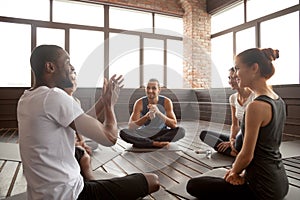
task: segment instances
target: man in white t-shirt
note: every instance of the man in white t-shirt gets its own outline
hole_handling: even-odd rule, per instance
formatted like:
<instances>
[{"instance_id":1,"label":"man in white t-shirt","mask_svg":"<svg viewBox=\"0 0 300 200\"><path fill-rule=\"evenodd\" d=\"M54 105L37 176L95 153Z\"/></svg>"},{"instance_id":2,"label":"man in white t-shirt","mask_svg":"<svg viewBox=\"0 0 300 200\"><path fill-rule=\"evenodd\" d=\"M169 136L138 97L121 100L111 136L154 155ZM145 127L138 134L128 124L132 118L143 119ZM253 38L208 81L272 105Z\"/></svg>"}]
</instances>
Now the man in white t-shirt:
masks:
<instances>
[{"instance_id":1,"label":"man in white t-shirt","mask_svg":"<svg viewBox=\"0 0 300 200\"><path fill-rule=\"evenodd\" d=\"M92 108L85 113L74 99L61 89L72 86L71 75L74 71L74 67L70 63L70 59L68 53L60 47L55 45L42 45L35 48L31 55L30 61L32 70L35 75L35 85L30 89L25 91L18 103L17 113L18 121L20 152L27 184L27 199L34 199L136 199L147 195L158 190L159 186L158 177L154 174L149 173L145 174L136 173L123 177L106 180L84 181L80 173L80 168L74 156L75 131L105 146L111 146L116 143L118 131L114 108L123 79L122 76L113 75L109 81L105 80L103 86L102 95ZM104 119L103 123L99 122L97 119L102 112Z\"/></svg>"}]
</instances>

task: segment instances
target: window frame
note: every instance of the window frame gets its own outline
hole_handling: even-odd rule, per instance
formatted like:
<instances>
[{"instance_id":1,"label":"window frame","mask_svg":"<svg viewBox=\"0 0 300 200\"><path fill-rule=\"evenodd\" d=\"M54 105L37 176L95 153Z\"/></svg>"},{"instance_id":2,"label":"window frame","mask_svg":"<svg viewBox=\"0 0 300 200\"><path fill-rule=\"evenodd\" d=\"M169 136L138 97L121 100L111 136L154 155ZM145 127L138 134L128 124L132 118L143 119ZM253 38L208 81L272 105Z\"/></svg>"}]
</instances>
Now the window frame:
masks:
<instances>
[{"instance_id":1,"label":"window frame","mask_svg":"<svg viewBox=\"0 0 300 200\"><path fill-rule=\"evenodd\" d=\"M241 31L254 27L255 31L255 42L256 48L261 48L261 38L260 27L261 23L269 20L284 16L291 13L296 12L300 12L299 8L299 4L288 8L283 9L274 13L269 14L265 16L250 21L246 21L246 14L244 14L244 20L245 22L243 24L232 27L213 34L211 34L211 39L213 39L226 34L232 33L233 35L233 53L234 57L238 53L236 47L237 46L236 41L236 33L240 31ZM247 9L246 4L244 7L244 11L245 13ZM298 85L300 82L300 74L299 72L299 76ZM220 12L224 11L224 9L219 11ZM299 50L300 48L300 43L299 45ZM300 70L300 66L298 66L299 68ZM245 4L245 0L244 3Z\"/></svg>"},{"instance_id":2,"label":"window frame","mask_svg":"<svg viewBox=\"0 0 300 200\"><path fill-rule=\"evenodd\" d=\"M61 29L65 31L65 45L63 48L68 52L70 52L70 30L73 29L86 30L95 31L99 31L104 33L104 63L105 69L104 73L104 78L109 78L109 33L119 33L126 32L127 34L138 35L141 41L143 38L162 39L163 41L172 40L183 41L183 38L178 36L158 34L154 33L155 14L162 14L168 16L182 17L182 16L171 14L162 13L144 9L131 8L129 9L140 11L152 13L152 20L153 20L151 33L140 32L136 31L119 29L109 27L109 8L112 6L117 7L115 5L110 5L97 2L88 2L91 4L103 5L104 11L104 25L103 27L64 23L57 22L53 22L53 7L52 0L49 0L50 12L49 10L50 21L45 21L35 20L10 17L4 17L0 16L0 21L3 22L19 24L26 24L31 26L31 51L36 47L36 38L37 28L44 28ZM140 43L140 54L139 58L140 68L142 68L143 60L143 43ZM142 69L140 69L139 79L140 87L143 86L144 82L143 77L144 77ZM166 73L168 71L164 70L164 83L167 87ZM166 61L167 51L165 48L164 55L164 62L166 66ZM31 75L31 86L33 85L34 81L33 75ZM128 9L128 7L117 6L120 8ZM75 4L79 2L74 1ZM1 88L6 88L2 86ZM166 45L163 46L166 48Z\"/></svg>"}]
</instances>

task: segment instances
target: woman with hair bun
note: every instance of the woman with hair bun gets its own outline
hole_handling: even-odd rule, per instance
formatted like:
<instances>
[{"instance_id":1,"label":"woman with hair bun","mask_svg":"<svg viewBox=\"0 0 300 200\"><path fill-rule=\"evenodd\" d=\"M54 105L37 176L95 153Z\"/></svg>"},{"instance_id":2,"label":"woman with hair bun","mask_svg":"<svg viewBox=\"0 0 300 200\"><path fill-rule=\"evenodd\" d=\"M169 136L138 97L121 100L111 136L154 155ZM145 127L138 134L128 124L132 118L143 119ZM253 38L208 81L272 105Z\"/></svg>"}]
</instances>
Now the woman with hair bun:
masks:
<instances>
[{"instance_id":1,"label":"woman with hair bun","mask_svg":"<svg viewBox=\"0 0 300 200\"><path fill-rule=\"evenodd\" d=\"M191 179L187 185L187 189L188 193L200 199L213 199L221 197L227 199L266 199L279 200L284 198L287 194L289 185L279 148L281 142L282 134L286 117L285 103L267 84L267 80L274 74L275 70L272 62L279 57L279 51L270 48L264 49L253 48L245 51L237 55L235 61L235 67L237 79L239 87L249 87L255 94L255 100L249 104L245 112L241 126L241 130L244 139L242 148L238 155L231 169L229 169L223 178L205 176Z\"/></svg>"}]
</instances>

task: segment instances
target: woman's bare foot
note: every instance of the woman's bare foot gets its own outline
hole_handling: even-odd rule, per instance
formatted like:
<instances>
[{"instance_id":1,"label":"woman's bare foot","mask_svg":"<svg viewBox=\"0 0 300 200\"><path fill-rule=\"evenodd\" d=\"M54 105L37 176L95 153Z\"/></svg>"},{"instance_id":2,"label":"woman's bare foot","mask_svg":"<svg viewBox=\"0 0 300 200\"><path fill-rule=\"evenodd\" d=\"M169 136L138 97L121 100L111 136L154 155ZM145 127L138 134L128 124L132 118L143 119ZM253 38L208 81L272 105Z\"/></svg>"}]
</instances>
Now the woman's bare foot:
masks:
<instances>
[{"instance_id":1,"label":"woman's bare foot","mask_svg":"<svg viewBox=\"0 0 300 200\"><path fill-rule=\"evenodd\" d=\"M165 142L153 141L152 145L155 147L157 147L161 148L165 146L169 145L169 142Z\"/></svg>"}]
</instances>

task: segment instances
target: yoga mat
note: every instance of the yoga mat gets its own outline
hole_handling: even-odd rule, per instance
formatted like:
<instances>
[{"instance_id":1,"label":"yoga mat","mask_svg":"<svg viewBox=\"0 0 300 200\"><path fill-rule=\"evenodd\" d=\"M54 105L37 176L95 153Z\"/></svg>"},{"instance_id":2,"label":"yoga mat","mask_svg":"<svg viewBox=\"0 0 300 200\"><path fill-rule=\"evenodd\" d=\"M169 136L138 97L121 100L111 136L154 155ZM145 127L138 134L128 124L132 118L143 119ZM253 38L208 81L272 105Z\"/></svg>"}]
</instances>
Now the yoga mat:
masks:
<instances>
[{"instance_id":1,"label":"yoga mat","mask_svg":"<svg viewBox=\"0 0 300 200\"><path fill-rule=\"evenodd\" d=\"M16 161L21 162L21 159L19 149L19 144L13 143L0 143L0 160L5 160Z\"/></svg>"},{"instance_id":2,"label":"yoga mat","mask_svg":"<svg viewBox=\"0 0 300 200\"><path fill-rule=\"evenodd\" d=\"M300 156L300 140L296 140L294 141L286 141L281 143L280 147L280 151L282 155L282 158L287 158L291 157Z\"/></svg>"},{"instance_id":3,"label":"yoga mat","mask_svg":"<svg viewBox=\"0 0 300 200\"><path fill-rule=\"evenodd\" d=\"M132 146L125 149L125 151L134 152L145 152L162 151L180 151L183 149L178 146L178 145L174 143L170 143L170 144L162 148L142 148L132 147Z\"/></svg>"},{"instance_id":4,"label":"yoga mat","mask_svg":"<svg viewBox=\"0 0 300 200\"><path fill-rule=\"evenodd\" d=\"M216 152L214 152L211 154L211 158L207 158L205 153L201 154L197 154L196 152L191 150L186 150L188 151L184 151L184 153L202 163L206 165L211 168L217 168L222 167L231 166L234 160L234 157L227 156Z\"/></svg>"},{"instance_id":5,"label":"yoga mat","mask_svg":"<svg viewBox=\"0 0 300 200\"><path fill-rule=\"evenodd\" d=\"M96 170L97 169L103 165L117 156L121 154L121 152L119 152L111 150L111 148L103 147L98 147L97 150L93 151L91 158L91 162L92 170Z\"/></svg>"},{"instance_id":6,"label":"yoga mat","mask_svg":"<svg viewBox=\"0 0 300 200\"><path fill-rule=\"evenodd\" d=\"M182 183L181 183L172 187L166 189L166 191L171 192L169 193L174 194L180 197L190 200L194 200L198 199L194 197L187 193L186 189L187 181ZM214 169L202 174L196 177L205 176L210 176L219 177L223 178L226 172L226 169L222 168L217 168L219 169Z\"/></svg>"}]
</instances>

